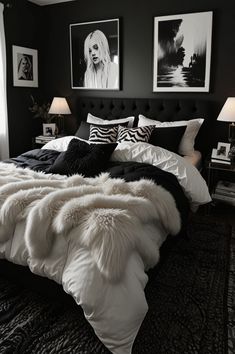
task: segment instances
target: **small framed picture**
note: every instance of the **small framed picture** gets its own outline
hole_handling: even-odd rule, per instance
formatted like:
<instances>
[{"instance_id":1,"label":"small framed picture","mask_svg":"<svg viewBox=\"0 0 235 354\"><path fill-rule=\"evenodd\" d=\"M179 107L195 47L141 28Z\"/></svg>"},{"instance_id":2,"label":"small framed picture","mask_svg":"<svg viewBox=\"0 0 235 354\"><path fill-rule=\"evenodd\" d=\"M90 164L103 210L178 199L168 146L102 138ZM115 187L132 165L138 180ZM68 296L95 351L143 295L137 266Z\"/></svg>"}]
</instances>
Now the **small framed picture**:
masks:
<instances>
[{"instance_id":1,"label":"small framed picture","mask_svg":"<svg viewBox=\"0 0 235 354\"><path fill-rule=\"evenodd\" d=\"M56 124L54 123L46 124L48 123L43 123L43 135L46 136L54 136L56 131Z\"/></svg>"},{"instance_id":2,"label":"small framed picture","mask_svg":"<svg viewBox=\"0 0 235 354\"><path fill-rule=\"evenodd\" d=\"M226 157L224 158L228 158L228 155L230 150L231 144L229 143L218 142L217 149L217 156L221 158Z\"/></svg>"},{"instance_id":3,"label":"small framed picture","mask_svg":"<svg viewBox=\"0 0 235 354\"><path fill-rule=\"evenodd\" d=\"M38 87L38 51L35 49L26 48L13 45L12 47L13 57L13 86L32 87Z\"/></svg>"}]
</instances>

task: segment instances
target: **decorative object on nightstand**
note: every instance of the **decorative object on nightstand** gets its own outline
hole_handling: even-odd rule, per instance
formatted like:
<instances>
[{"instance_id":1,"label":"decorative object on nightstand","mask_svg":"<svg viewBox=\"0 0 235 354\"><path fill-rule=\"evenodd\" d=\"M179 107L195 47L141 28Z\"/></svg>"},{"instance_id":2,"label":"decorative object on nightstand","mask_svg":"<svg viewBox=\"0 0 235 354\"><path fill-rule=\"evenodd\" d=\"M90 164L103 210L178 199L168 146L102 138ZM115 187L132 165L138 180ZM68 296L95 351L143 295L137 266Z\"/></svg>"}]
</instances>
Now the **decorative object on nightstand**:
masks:
<instances>
[{"instance_id":1,"label":"decorative object on nightstand","mask_svg":"<svg viewBox=\"0 0 235 354\"><path fill-rule=\"evenodd\" d=\"M219 121L229 122L230 123L229 125L228 140L231 144L231 148L229 152L229 156L232 161L234 161L235 159L235 97L228 97L217 119Z\"/></svg>"},{"instance_id":2,"label":"decorative object on nightstand","mask_svg":"<svg viewBox=\"0 0 235 354\"><path fill-rule=\"evenodd\" d=\"M51 105L51 103L50 102L39 104L37 102L31 94L30 96L32 103L33 104L29 107L29 111L33 113L33 118L39 118L41 119L43 123L49 123L51 122L53 118L49 113L49 109Z\"/></svg>"},{"instance_id":3,"label":"decorative object on nightstand","mask_svg":"<svg viewBox=\"0 0 235 354\"><path fill-rule=\"evenodd\" d=\"M39 135L41 136L36 136L34 142L35 144L44 145L48 142L52 140L56 139L56 138L55 134L54 136L50 135L52 136Z\"/></svg>"},{"instance_id":4,"label":"decorative object on nightstand","mask_svg":"<svg viewBox=\"0 0 235 354\"><path fill-rule=\"evenodd\" d=\"M62 116L66 115L71 114L71 112L67 102L65 98L63 97L54 97L48 113L54 115L56 115L57 125L59 130L59 134L64 134L64 117Z\"/></svg>"},{"instance_id":5,"label":"decorative object on nightstand","mask_svg":"<svg viewBox=\"0 0 235 354\"><path fill-rule=\"evenodd\" d=\"M211 162L214 163L222 164L226 164L230 165L231 164L231 160L229 156L229 153L231 144L229 143L218 142L217 149L214 148L212 151L211 158Z\"/></svg>"}]
</instances>

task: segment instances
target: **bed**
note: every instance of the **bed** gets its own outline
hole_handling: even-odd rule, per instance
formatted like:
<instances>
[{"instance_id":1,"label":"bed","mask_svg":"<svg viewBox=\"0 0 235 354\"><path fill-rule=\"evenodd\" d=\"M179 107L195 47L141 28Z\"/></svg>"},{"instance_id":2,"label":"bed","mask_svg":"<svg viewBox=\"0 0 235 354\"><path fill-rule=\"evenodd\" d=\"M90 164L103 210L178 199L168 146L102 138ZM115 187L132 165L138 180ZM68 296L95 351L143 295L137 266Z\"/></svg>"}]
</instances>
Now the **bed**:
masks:
<instances>
[{"instance_id":1,"label":"bed","mask_svg":"<svg viewBox=\"0 0 235 354\"><path fill-rule=\"evenodd\" d=\"M146 274L158 264L162 246L167 238L185 237L188 213L211 201L206 184L197 168L208 151L207 135L209 123L208 103L191 100L119 99L81 98L77 102L78 130L72 135L51 141L42 148L33 150L0 164L1 221L0 242L1 274L8 277L22 273L21 267L29 269L32 273L60 284L82 309L85 317L104 347L92 337L93 350L81 346L79 353L95 352L99 353L109 351L116 354L131 353L136 336L149 308L145 294L145 289L150 273ZM193 121L199 127L196 136L187 135L188 140L182 144L182 138L190 124L185 122ZM90 138L88 142L85 136L88 128ZM78 343L71 350L77 353ZM119 118L132 117L126 122ZM107 120L105 125L98 119Z\"/></svg>"}]
</instances>

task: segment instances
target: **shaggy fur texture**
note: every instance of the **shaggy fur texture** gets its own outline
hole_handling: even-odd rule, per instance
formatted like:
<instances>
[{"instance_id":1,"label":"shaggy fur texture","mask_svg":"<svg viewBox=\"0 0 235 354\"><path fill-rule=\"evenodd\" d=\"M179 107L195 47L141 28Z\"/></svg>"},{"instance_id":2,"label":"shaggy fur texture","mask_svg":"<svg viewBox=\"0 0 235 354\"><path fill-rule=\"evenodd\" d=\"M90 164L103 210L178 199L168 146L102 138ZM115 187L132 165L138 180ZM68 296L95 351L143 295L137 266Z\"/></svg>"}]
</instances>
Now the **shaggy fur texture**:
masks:
<instances>
[{"instance_id":1,"label":"shaggy fur texture","mask_svg":"<svg viewBox=\"0 0 235 354\"><path fill-rule=\"evenodd\" d=\"M46 175L25 169L21 169L6 164L0 173L0 242L5 242L14 231L16 223L20 220L25 219L26 225L24 236L30 257L42 258L48 255L53 245L53 237L56 233L65 238L69 237L69 231L76 229L78 243L89 250L101 273L110 280L119 280L125 268L126 262L131 252L138 252L147 268L154 266L159 258L159 242L156 224L172 235L179 233L180 228L180 217L173 198L169 192L149 180L143 179L136 182L125 182L121 179L111 179L107 173L101 175L95 178L84 178L78 174L65 179L55 175Z\"/></svg>"}]
</instances>

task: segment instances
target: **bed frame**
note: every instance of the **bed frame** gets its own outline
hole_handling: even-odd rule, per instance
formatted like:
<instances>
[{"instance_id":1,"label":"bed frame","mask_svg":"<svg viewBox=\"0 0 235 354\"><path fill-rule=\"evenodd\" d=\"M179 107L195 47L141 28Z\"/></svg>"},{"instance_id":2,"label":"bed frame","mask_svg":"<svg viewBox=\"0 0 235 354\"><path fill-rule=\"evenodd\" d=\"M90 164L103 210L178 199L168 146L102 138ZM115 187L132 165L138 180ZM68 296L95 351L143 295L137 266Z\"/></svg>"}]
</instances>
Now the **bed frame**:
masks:
<instances>
[{"instance_id":1,"label":"bed frame","mask_svg":"<svg viewBox=\"0 0 235 354\"><path fill-rule=\"evenodd\" d=\"M188 99L164 99L130 98L79 98L76 105L77 116L79 125L81 121L85 121L88 113L104 119L112 119L123 118L129 116L135 116L135 125L137 125L138 115L141 114L149 118L161 121L189 120L195 118L204 118L205 120L196 139L195 148L201 152L203 157L207 155L212 146L212 141L208 141L212 134L208 134L211 130L213 124L210 106L207 101Z\"/></svg>"}]
</instances>

